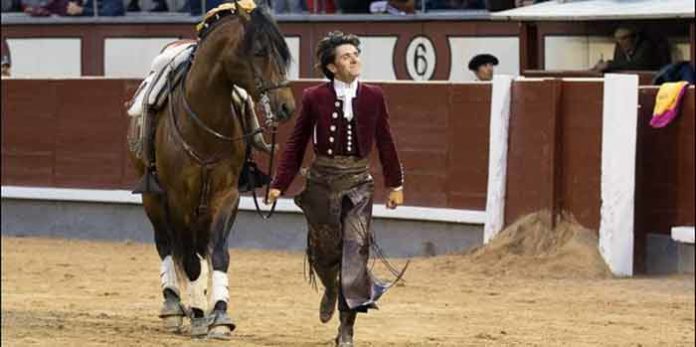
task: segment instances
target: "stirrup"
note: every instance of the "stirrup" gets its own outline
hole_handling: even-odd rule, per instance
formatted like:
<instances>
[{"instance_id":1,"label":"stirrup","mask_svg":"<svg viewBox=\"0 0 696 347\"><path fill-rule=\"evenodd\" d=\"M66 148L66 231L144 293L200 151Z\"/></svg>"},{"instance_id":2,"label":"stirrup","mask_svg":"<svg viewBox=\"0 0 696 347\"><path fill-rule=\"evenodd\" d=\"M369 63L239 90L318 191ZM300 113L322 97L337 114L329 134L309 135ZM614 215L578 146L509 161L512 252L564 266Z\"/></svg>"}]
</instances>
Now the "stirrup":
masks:
<instances>
[{"instance_id":1,"label":"stirrup","mask_svg":"<svg viewBox=\"0 0 696 347\"><path fill-rule=\"evenodd\" d=\"M156 176L148 169L139 182L137 183L132 192L134 194L143 194L147 193L152 194L156 194L160 195L164 193L164 191L161 187L157 180Z\"/></svg>"}]
</instances>

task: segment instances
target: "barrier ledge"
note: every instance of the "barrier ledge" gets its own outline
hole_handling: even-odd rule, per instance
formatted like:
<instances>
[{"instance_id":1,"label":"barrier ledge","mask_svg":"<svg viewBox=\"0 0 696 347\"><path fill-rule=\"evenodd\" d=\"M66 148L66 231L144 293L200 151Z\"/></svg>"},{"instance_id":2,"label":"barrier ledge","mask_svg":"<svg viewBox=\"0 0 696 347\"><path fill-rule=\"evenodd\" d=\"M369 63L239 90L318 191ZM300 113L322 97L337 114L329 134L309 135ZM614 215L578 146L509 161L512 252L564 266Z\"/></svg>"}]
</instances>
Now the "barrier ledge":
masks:
<instances>
[{"instance_id":1,"label":"barrier ledge","mask_svg":"<svg viewBox=\"0 0 696 347\"><path fill-rule=\"evenodd\" d=\"M671 228L671 236L673 240L678 242L694 244L695 242L695 230L694 226L680 226Z\"/></svg>"},{"instance_id":2,"label":"barrier ledge","mask_svg":"<svg viewBox=\"0 0 696 347\"><path fill-rule=\"evenodd\" d=\"M2 199L42 200L129 204L142 204L141 196L134 194L127 190L82 189L66 188L26 187L14 186L2 186L1 191ZM377 218L437 222L464 224L484 224L486 219L486 211L408 206L402 206L394 210L389 210L382 204L376 203L373 208L373 216ZM276 211L288 213L302 213L290 198L278 199ZM250 211L255 210L253 198L245 196L241 198L239 210ZM269 208L259 202L263 210Z\"/></svg>"}]
</instances>

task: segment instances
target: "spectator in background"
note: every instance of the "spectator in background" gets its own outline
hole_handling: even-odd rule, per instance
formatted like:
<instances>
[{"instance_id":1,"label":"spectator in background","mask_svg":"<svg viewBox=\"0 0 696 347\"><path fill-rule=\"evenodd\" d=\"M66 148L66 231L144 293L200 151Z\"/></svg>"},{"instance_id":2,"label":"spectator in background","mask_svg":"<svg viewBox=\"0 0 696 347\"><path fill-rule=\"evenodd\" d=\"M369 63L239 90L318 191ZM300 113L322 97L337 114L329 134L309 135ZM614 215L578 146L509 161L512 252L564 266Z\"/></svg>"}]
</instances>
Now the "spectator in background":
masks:
<instances>
[{"instance_id":1,"label":"spectator in background","mask_svg":"<svg viewBox=\"0 0 696 347\"><path fill-rule=\"evenodd\" d=\"M5 77L9 77L11 74L11 57L10 53L9 48L5 39L2 39L1 58L1 75Z\"/></svg>"},{"instance_id":2,"label":"spectator in background","mask_svg":"<svg viewBox=\"0 0 696 347\"><path fill-rule=\"evenodd\" d=\"M94 11L93 0L48 0L47 2L39 1L27 1L24 5L24 12L31 16L39 17L55 15L62 16L94 16ZM98 0L98 16L121 16L125 14L125 8L122 0Z\"/></svg>"},{"instance_id":3,"label":"spectator in background","mask_svg":"<svg viewBox=\"0 0 696 347\"><path fill-rule=\"evenodd\" d=\"M202 7L201 0L187 0L182 8L177 11L180 12L189 13L193 16L198 16L211 10L217 7L221 4L228 1L224 0L205 0L205 9L203 10L200 8ZM266 4L268 2L265 0L256 0L257 4L261 4L262 3Z\"/></svg>"},{"instance_id":4,"label":"spectator in background","mask_svg":"<svg viewBox=\"0 0 696 347\"><path fill-rule=\"evenodd\" d=\"M306 0L306 7L309 13L319 13L332 14L337 12L336 4L334 0Z\"/></svg>"},{"instance_id":5,"label":"spectator in background","mask_svg":"<svg viewBox=\"0 0 696 347\"><path fill-rule=\"evenodd\" d=\"M604 72L634 70L657 70L670 62L669 49L662 49L638 30L631 26L621 26L615 30L614 37L616 43L613 60L606 61L600 60L593 68L594 71Z\"/></svg>"},{"instance_id":6,"label":"spectator in background","mask_svg":"<svg viewBox=\"0 0 696 347\"><path fill-rule=\"evenodd\" d=\"M341 13L350 14L355 14L359 13L364 14L369 13L370 6L371 0L335 0L336 4Z\"/></svg>"},{"instance_id":7,"label":"spectator in background","mask_svg":"<svg viewBox=\"0 0 696 347\"><path fill-rule=\"evenodd\" d=\"M473 57L469 62L468 67L475 75L477 81L490 81L493 79L494 69L499 63L498 59L494 56L490 54L480 54Z\"/></svg>"},{"instance_id":8,"label":"spectator in background","mask_svg":"<svg viewBox=\"0 0 696 347\"><path fill-rule=\"evenodd\" d=\"M154 7L153 8L148 11L150 12L168 12L169 10L167 3L165 0L154 0L153 3L154 3ZM140 12L141 8L139 4L139 0L130 0L130 1L127 7L127 11L132 12Z\"/></svg>"},{"instance_id":9,"label":"spectator in background","mask_svg":"<svg viewBox=\"0 0 696 347\"><path fill-rule=\"evenodd\" d=\"M32 0L26 0L22 2L23 12L31 16L36 17L42 17L54 15L63 16L67 15L68 0L50 0L46 1Z\"/></svg>"},{"instance_id":10,"label":"spectator in background","mask_svg":"<svg viewBox=\"0 0 696 347\"><path fill-rule=\"evenodd\" d=\"M287 13L295 13L295 14L303 12L305 7L303 3L305 0L273 0L273 9L274 13L278 14Z\"/></svg>"},{"instance_id":11,"label":"spectator in background","mask_svg":"<svg viewBox=\"0 0 696 347\"><path fill-rule=\"evenodd\" d=\"M427 1L426 5L428 9L439 10L479 10L486 9L486 5L484 0L425 0Z\"/></svg>"},{"instance_id":12,"label":"spectator in background","mask_svg":"<svg viewBox=\"0 0 696 347\"><path fill-rule=\"evenodd\" d=\"M2 4L1 10L3 13L8 12L16 12L21 11L21 5L19 1L17 0L1 0L1 6Z\"/></svg>"},{"instance_id":13,"label":"spectator in background","mask_svg":"<svg viewBox=\"0 0 696 347\"><path fill-rule=\"evenodd\" d=\"M67 10L67 15L72 16L94 16L94 5L93 1L97 1L97 10L99 16L123 16L125 13L125 8L122 0L76 0L68 3Z\"/></svg>"}]
</instances>

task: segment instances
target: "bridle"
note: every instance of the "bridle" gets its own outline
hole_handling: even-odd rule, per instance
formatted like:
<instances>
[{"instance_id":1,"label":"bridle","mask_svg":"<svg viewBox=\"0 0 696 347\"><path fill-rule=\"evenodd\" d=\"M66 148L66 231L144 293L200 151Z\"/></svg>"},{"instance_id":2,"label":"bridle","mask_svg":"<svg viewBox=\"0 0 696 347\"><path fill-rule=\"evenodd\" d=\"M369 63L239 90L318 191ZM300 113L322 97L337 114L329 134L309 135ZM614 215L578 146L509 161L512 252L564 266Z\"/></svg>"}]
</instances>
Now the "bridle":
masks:
<instances>
[{"instance_id":1,"label":"bridle","mask_svg":"<svg viewBox=\"0 0 696 347\"><path fill-rule=\"evenodd\" d=\"M269 92L279 89L291 87L287 78L278 83L269 85L260 75L257 68L253 63L249 62L255 83L260 95L259 102L261 105L265 118L264 128L270 129L271 137L271 151L269 157L269 163L268 165L269 175L272 175L275 153L277 129L277 121L276 116L271 106ZM271 218L275 211L277 200L274 201L270 209L267 213L262 212L260 207L255 189L251 188L252 196L257 214L264 220ZM271 180L267 183L265 188L264 203L268 204ZM251 155L249 140L246 141L247 151L246 160L254 161Z\"/></svg>"}]
</instances>

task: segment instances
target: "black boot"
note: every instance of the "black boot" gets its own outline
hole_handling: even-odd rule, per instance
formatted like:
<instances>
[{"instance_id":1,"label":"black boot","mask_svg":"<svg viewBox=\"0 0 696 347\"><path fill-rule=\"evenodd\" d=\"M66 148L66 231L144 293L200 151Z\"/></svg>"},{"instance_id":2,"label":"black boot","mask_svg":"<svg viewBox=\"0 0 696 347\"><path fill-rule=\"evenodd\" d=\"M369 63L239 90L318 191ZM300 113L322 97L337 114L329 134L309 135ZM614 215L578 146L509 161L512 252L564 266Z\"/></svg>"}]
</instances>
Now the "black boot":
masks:
<instances>
[{"instance_id":1,"label":"black boot","mask_svg":"<svg viewBox=\"0 0 696 347\"><path fill-rule=\"evenodd\" d=\"M341 347L353 347L353 340L354 326L357 315L356 311L340 311L340 325L338 330L338 334L336 338L336 346Z\"/></svg>"}]
</instances>

